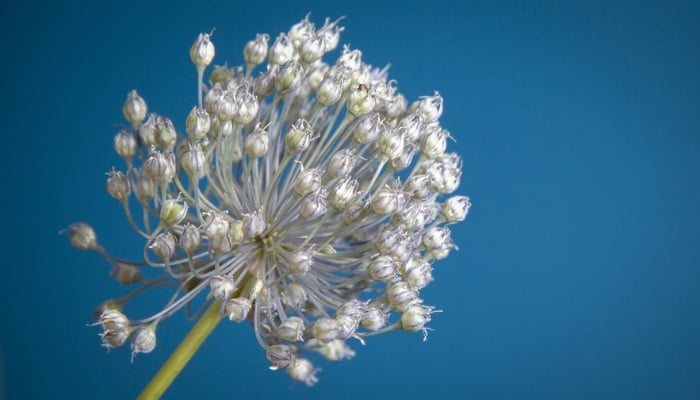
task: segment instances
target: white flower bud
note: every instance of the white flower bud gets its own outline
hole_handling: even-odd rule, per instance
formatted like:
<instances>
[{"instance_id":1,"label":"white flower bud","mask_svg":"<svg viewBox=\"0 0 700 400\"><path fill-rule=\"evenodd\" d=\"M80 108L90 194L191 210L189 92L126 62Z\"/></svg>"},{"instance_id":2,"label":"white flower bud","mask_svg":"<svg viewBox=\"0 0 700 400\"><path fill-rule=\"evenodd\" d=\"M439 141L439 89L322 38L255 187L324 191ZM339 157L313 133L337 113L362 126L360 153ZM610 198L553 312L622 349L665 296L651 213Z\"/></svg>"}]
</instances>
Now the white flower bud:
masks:
<instances>
[{"instance_id":1,"label":"white flower bud","mask_svg":"<svg viewBox=\"0 0 700 400\"><path fill-rule=\"evenodd\" d=\"M156 345L156 338L155 329L150 326L146 326L137 329L133 334L131 345L132 355L132 362L135 355L139 353L149 353L155 349Z\"/></svg>"},{"instance_id":2,"label":"white flower bud","mask_svg":"<svg viewBox=\"0 0 700 400\"><path fill-rule=\"evenodd\" d=\"M285 137L285 152L288 154L298 154L307 149L309 146L312 139L313 130L307 121L303 119L299 119L290 128Z\"/></svg>"},{"instance_id":3,"label":"white flower bud","mask_svg":"<svg viewBox=\"0 0 700 400\"><path fill-rule=\"evenodd\" d=\"M265 34L257 34L255 39L248 42L244 48L244 59L247 64L252 67L260 64L264 61L267 56L268 51L268 47L269 35Z\"/></svg>"},{"instance_id":4,"label":"white flower bud","mask_svg":"<svg viewBox=\"0 0 700 400\"><path fill-rule=\"evenodd\" d=\"M326 213L327 209L327 192L325 188L321 187L320 189L306 195L302 200L300 207L300 212L303 217L308 219L315 218Z\"/></svg>"},{"instance_id":5,"label":"white flower bud","mask_svg":"<svg viewBox=\"0 0 700 400\"><path fill-rule=\"evenodd\" d=\"M458 188L460 182L461 172L460 166L454 162L459 160L449 160L447 161L441 161L432 163L425 172L430 175L432 187L436 192L443 194L451 193Z\"/></svg>"},{"instance_id":6,"label":"white flower bud","mask_svg":"<svg viewBox=\"0 0 700 400\"><path fill-rule=\"evenodd\" d=\"M363 117L356 126L353 135L354 139L360 144L364 144L371 143L377 140L380 135L385 129L382 122L380 114L375 112L372 112Z\"/></svg>"},{"instance_id":7,"label":"white flower bud","mask_svg":"<svg viewBox=\"0 0 700 400\"><path fill-rule=\"evenodd\" d=\"M121 171L117 171L113 168L108 174L108 178L106 184L106 188L109 194L116 199L123 202L129 197L130 193L130 183L125 174Z\"/></svg>"},{"instance_id":8,"label":"white flower bud","mask_svg":"<svg viewBox=\"0 0 700 400\"><path fill-rule=\"evenodd\" d=\"M413 197L416 198L423 198L428 196L431 192L432 185L431 180L431 176L428 174L419 174L410 176L405 183L403 189Z\"/></svg>"},{"instance_id":9,"label":"white flower bud","mask_svg":"<svg viewBox=\"0 0 700 400\"><path fill-rule=\"evenodd\" d=\"M101 325L104 331L127 331L129 326L129 321L127 317L120 311L116 309L105 309L101 314L97 322L98 325Z\"/></svg>"},{"instance_id":10,"label":"white flower bud","mask_svg":"<svg viewBox=\"0 0 700 400\"><path fill-rule=\"evenodd\" d=\"M392 214L402 209L408 200L408 194L402 190L398 189L394 189L388 186L385 186L374 195L371 200L372 209L378 214Z\"/></svg>"},{"instance_id":11,"label":"white flower bud","mask_svg":"<svg viewBox=\"0 0 700 400\"><path fill-rule=\"evenodd\" d=\"M322 37L325 46L324 49L325 52L329 52L335 49L339 42L340 33L345 29L337 25L339 20L332 22L327 18L324 26L320 28L317 32L318 36Z\"/></svg>"},{"instance_id":12,"label":"white flower bud","mask_svg":"<svg viewBox=\"0 0 700 400\"><path fill-rule=\"evenodd\" d=\"M420 303L417 291L406 282L402 281L389 285L387 292L387 298L394 309L399 312L403 312L407 310L409 306Z\"/></svg>"},{"instance_id":13,"label":"white flower bud","mask_svg":"<svg viewBox=\"0 0 700 400\"><path fill-rule=\"evenodd\" d=\"M223 236L227 234L230 228L230 224L225 215L217 212L212 212L208 217L206 232L207 237L211 239L212 238L219 237Z\"/></svg>"},{"instance_id":14,"label":"white flower bud","mask_svg":"<svg viewBox=\"0 0 700 400\"><path fill-rule=\"evenodd\" d=\"M160 117L156 113L151 113L145 122L138 127L138 133L140 137L143 144L148 147L157 145L156 136L158 121Z\"/></svg>"},{"instance_id":15,"label":"white flower bud","mask_svg":"<svg viewBox=\"0 0 700 400\"><path fill-rule=\"evenodd\" d=\"M243 214L242 226L242 230L244 237L249 238L253 238L263 233L267 227L263 211L254 211L256 212Z\"/></svg>"},{"instance_id":16,"label":"white flower bud","mask_svg":"<svg viewBox=\"0 0 700 400\"><path fill-rule=\"evenodd\" d=\"M230 298L235 289L235 285L233 280L231 277L223 275L216 275L209 278L209 283L211 296L220 301L224 302Z\"/></svg>"},{"instance_id":17,"label":"white flower bud","mask_svg":"<svg viewBox=\"0 0 700 400\"><path fill-rule=\"evenodd\" d=\"M209 245L212 251L213 251L217 254L226 254L230 252L233 248L234 243L231 236L228 232L227 234L220 236L214 237L209 239Z\"/></svg>"},{"instance_id":18,"label":"white flower bud","mask_svg":"<svg viewBox=\"0 0 700 400\"><path fill-rule=\"evenodd\" d=\"M226 315L228 315L229 320L236 322L241 322L246 319L251 308L252 304L251 300L245 297L237 297L226 301L224 308Z\"/></svg>"},{"instance_id":19,"label":"white flower bud","mask_svg":"<svg viewBox=\"0 0 700 400\"><path fill-rule=\"evenodd\" d=\"M449 223L453 223L463 221L466 217L471 206L468 196L453 196L446 200L443 206L442 211L442 215L445 220Z\"/></svg>"},{"instance_id":20,"label":"white flower bud","mask_svg":"<svg viewBox=\"0 0 700 400\"><path fill-rule=\"evenodd\" d=\"M368 113L374 109L376 102L374 96L366 85L360 84L356 89L352 91L348 99L347 106L348 111L355 117L359 117Z\"/></svg>"},{"instance_id":21,"label":"white flower bud","mask_svg":"<svg viewBox=\"0 0 700 400\"><path fill-rule=\"evenodd\" d=\"M132 160L136 153L138 146L136 139L133 134L123 129L115 135L114 140L114 148L117 154L121 157L130 165Z\"/></svg>"},{"instance_id":22,"label":"white flower bud","mask_svg":"<svg viewBox=\"0 0 700 400\"><path fill-rule=\"evenodd\" d=\"M180 236L179 245L188 255L192 255L201 243L201 235L198 228L190 223L186 223L183 228L182 232Z\"/></svg>"},{"instance_id":23,"label":"white flower bud","mask_svg":"<svg viewBox=\"0 0 700 400\"><path fill-rule=\"evenodd\" d=\"M329 193L329 203L340 210L345 209L356 198L357 188L359 184L357 180L351 180L347 178L337 182L331 189Z\"/></svg>"},{"instance_id":24,"label":"white flower bud","mask_svg":"<svg viewBox=\"0 0 700 400\"><path fill-rule=\"evenodd\" d=\"M316 375L316 371L310 361L306 359L302 358L296 358L293 363L286 368L286 371L291 378L295 380L303 383L308 386L312 386L319 381Z\"/></svg>"},{"instance_id":25,"label":"white flower bud","mask_svg":"<svg viewBox=\"0 0 700 400\"><path fill-rule=\"evenodd\" d=\"M404 145L404 140L402 130L398 129L387 129L380 135L377 143L382 156L387 160L392 160L398 157L403 153Z\"/></svg>"},{"instance_id":26,"label":"white flower bud","mask_svg":"<svg viewBox=\"0 0 700 400\"><path fill-rule=\"evenodd\" d=\"M327 343L338 338L339 328L337 323L333 318L322 317L317 320L314 324L312 329L314 337L321 343Z\"/></svg>"},{"instance_id":27,"label":"white flower bud","mask_svg":"<svg viewBox=\"0 0 700 400\"><path fill-rule=\"evenodd\" d=\"M431 320L430 315L432 311L430 307L415 304L408 307L401 315L401 326L405 331L414 332L423 330L425 336L425 324ZM426 339L424 335L424 342Z\"/></svg>"},{"instance_id":28,"label":"white flower bud","mask_svg":"<svg viewBox=\"0 0 700 400\"><path fill-rule=\"evenodd\" d=\"M309 70L306 77L305 82L308 86L311 91L317 92L319 89L321 84L326 78L326 74L329 70L329 66L325 63L319 60L308 67Z\"/></svg>"},{"instance_id":29,"label":"white flower bud","mask_svg":"<svg viewBox=\"0 0 700 400\"><path fill-rule=\"evenodd\" d=\"M356 355L355 351L350 348L346 343L345 340L335 340L321 346L319 353L326 359L332 361L340 361L346 359L350 359Z\"/></svg>"},{"instance_id":30,"label":"white flower bud","mask_svg":"<svg viewBox=\"0 0 700 400\"><path fill-rule=\"evenodd\" d=\"M400 119L398 123L397 127L402 129L404 136L405 141L411 143L419 143L423 137L425 126L420 116L416 113L409 113L409 114Z\"/></svg>"},{"instance_id":31,"label":"white flower bud","mask_svg":"<svg viewBox=\"0 0 700 400\"><path fill-rule=\"evenodd\" d=\"M322 178L322 174L320 170L316 168L311 169L305 169L301 171L295 180L294 185L294 189L296 193L300 196L304 196L319 189L321 185Z\"/></svg>"},{"instance_id":32,"label":"white flower bud","mask_svg":"<svg viewBox=\"0 0 700 400\"><path fill-rule=\"evenodd\" d=\"M164 117L162 117L157 119L156 129L155 134L155 140L158 146L159 146L168 152L172 151L177 141L177 133L171 120Z\"/></svg>"},{"instance_id":33,"label":"white flower bud","mask_svg":"<svg viewBox=\"0 0 700 400\"><path fill-rule=\"evenodd\" d=\"M166 184L172 181L176 172L174 156L172 153L164 154L158 151L153 151L143 164L143 169L146 174L150 178L156 183L161 184Z\"/></svg>"},{"instance_id":34,"label":"white flower bud","mask_svg":"<svg viewBox=\"0 0 700 400\"><path fill-rule=\"evenodd\" d=\"M381 255L372 261L369 267L369 271L370 275L374 280L379 281L389 281L395 277L398 265L397 264L393 257L385 255Z\"/></svg>"},{"instance_id":35,"label":"white flower bud","mask_svg":"<svg viewBox=\"0 0 700 400\"><path fill-rule=\"evenodd\" d=\"M224 90L219 83L215 83L207 92L204 99L205 109L212 117L217 115L217 104L219 100L224 94Z\"/></svg>"},{"instance_id":36,"label":"white flower bud","mask_svg":"<svg viewBox=\"0 0 700 400\"><path fill-rule=\"evenodd\" d=\"M445 227L441 227L432 227L427 229L422 238L422 243L426 249L433 249L440 248L444 247L446 243L451 243L450 234L449 228Z\"/></svg>"},{"instance_id":37,"label":"white flower bud","mask_svg":"<svg viewBox=\"0 0 700 400\"><path fill-rule=\"evenodd\" d=\"M136 90L132 90L128 94L122 109L123 114L125 118L134 128L138 127L145 117L147 113L147 105L143 98L138 94Z\"/></svg>"},{"instance_id":38,"label":"white flower bud","mask_svg":"<svg viewBox=\"0 0 700 400\"><path fill-rule=\"evenodd\" d=\"M259 75L254 82L254 90L255 94L261 98L267 97L269 95L274 91L275 87L275 80L279 70L278 66L274 65L269 65L267 70Z\"/></svg>"},{"instance_id":39,"label":"white flower bud","mask_svg":"<svg viewBox=\"0 0 700 400\"><path fill-rule=\"evenodd\" d=\"M306 303L308 298L308 294L305 288L300 284L295 282L291 282L282 293L282 299L283 303L289 307L298 309L302 307Z\"/></svg>"},{"instance_id":40,"label":"white flower bud","mask_svg":"<svg viewBox=\"0 0 700 400\"><path fill-rule=\"evenodd\" d=\"M254 120L257 115L259 108L259 104L255 95L246 89L239 89L236 93L236 110L233 115L233 120L240 124L245 125Z\"/></svg>"},{"instance_id":41,"label":"white flower bud","mask_svg":"<svg viewBox=\"0 0 700 400\"><path fill-rule=\"evenodd\" d=\"M430 264L422 258L410 260L406 265L402 273L404 280L414 288L419 290L423 288L433 281L432 268Z\"/></svg>"},{"instance_id":42,"label":"white flower bud","mask_svg":"<svg viewBox=\"0 0 700 400\"><path fill-rule=\"evenodd\" d=\"M403 209L394 214L392 218L393 222L406 231L419 230L435 220L440 209L439 205L434 200L427 200L419 202L412 201Z\"/></svg>"},{"instance_id":43,"label":"white flower bud","mask_svg":"<svg viewBox=\"0 0 700 400\"><path fill-rule=\"evenodd\" d=\"M348 315L336 315L334 318L336 322L338 328L337 339L345 340L350 337L355 333L357 329L359 324L359 320Z\"/></svg>"},{"instance_id":44,"label":"white flower bud","mask_svg":"<svg viewBox=\"0 0 700 400\"><path fill-rule=\"evenodd\" d=\"M331 177L339 179L347 177L352 171L357 161L356 149L352 148L350 149L342 149L333 154L328 163L328 173Z\"/></svg>"},{"instance_id":45,"label":"white flower bud","mask_svg":"<svg viewBox=\"0 0 700 400\"><path fill-rule=\"evenodd\" d=\"M258 124L253 132L244 138L244 146L247 153L251 158L258 158L263 156L267 153L269 146L269 135L267 131L258 122Z\"/></svg>"},{"instance_id":46,"label":"white flower bud","mask_svg":"<svg viewBox=\"0 0 700 400\"><path fill-rule=\"evenodd\" d=\"M214 106L216 117L221 121L228 121L232 120L237 111L237 104L234 91L229 90L225 90L220 97L219 96Z\"/></svg>"},{"instance_id":47,"label":"white flower bud","mask_svg":"<svg viewBox=\"0 0 700 400\"><path fill-rule=\"evenodd\" d=\"M152 179L148 176L144 170L138 170L137 175L136 183L134 186L134 191L140 203L144 204L148 204L150 200L154 197L155 193L155 185Z\"/></svg>"},{"instance_id":48,"label":"white flower bud","mask_svg":"<svg viewBox=\"0 0 700 400\"><path fill-rule=\"evenodd\" d=\"M303 320L298 317L294 316L287 319L281 323L277 329L277 335L284 340L287 340L292 342L303 341L303 335L305 327Z\"/></svg>"},{"instance_id":49,"label":"white flower bud","mask_svg":"<svg viewBox=\"0 0 700 400\"><path fill-rule=\"evenodd\" d=\"M374 331L381 329L385 325L388 318L388 315L383 311L381 309L372 307L367 310L360 322L363 327L369 330Z\"/></svg>"},{"instance_id":50,"label":"white flower bud","mask_svg":"<svg viewBox=\"0 0 700 400\"><path fill-rule=\"evenodd\" d=\"M211 120L209 114L205 111L207 110L194 106L190 112L186 120L186 131L193 142L197 142L205 137L209 131L211 126Z\"/></svg>"},{"instance_id":51,"label":"white flower bud","mask_svg":"<svg viewBox=\"0 0 700 400\"><path fill-rule=\"evenodd\" d=\"M291 60L294 54L294 47L285 33L281 33L275 40L269 50L268 59L270 64L281 65L286 63Z\"/></svg>"},{"instance_id":52,"label":"white flower bud","mask_svg":"<svg viewBox=\"0 0 700 400\"><path fill-rule=\"evenodd\" d=\"M69 225L69 227L61 231L60 233L65 233L68 237L71 245L80 250L93 250L97 248L97 240L96 235L93 229L89 224L80 222Z\"/></svg>"},{"instance_id":53,"label":"white flower bud","mask_svg":"<svg viewBox=\"0 0 700 400\"><path fill-rule=\"evenodd\" d=\"M423 122L427 124L438 120L441 115L443 111L443 99L437 91L433 96L428 96L422 97L419 102L416 110L421 117Z\"/></svg>"},{"instance_id":54,"label":"white flower bud","mask_svg":"<svg viewBox=\"0 0 700 400\"><path fill-rule=\"evenodd\" d=\"M416 152L415 148L411 145L406 145L403 150L402 154L398 157L393 159L390 164L395 171L401 171L405 169L411 165Z\"/></svg>"},{"instance_id":55,"label":"white flower bud","mask_svg":"<svg viewBox=\"0 0 700 400\"><path fill-rule=\"evenodd\" d=\"M346 302L341 305L336 311L336 318L342 315L351 317L357 321L361 320L364 316L367 310L367 302L362 301L355 299Z\"/></svg>"},{"instance_id":56,"label":"white flower bud","mask_svg":"<svg viewBox=\"0 0 700 400\"><path fill-rule=\"evenodd\" d=\"M336 104L340 100L343 91L342 86L342 81L336 78L327 78L320 82L317 92L317 98L319 103L325 106Z\"/></svg>"},{"instance_id":57,"label":"white flower bud","mask_svg":"<svg viewBox=\"0 0 700 400\"><path fill-rule=\"evenodd\" d=\"M209 65L215 56L215 49L213 44L210 40L210 35L205 33L200 33L190 50L190 56L192 61L197 68L198 69L202 69Z\"/></svg>"},{"instance_id":58,"label":"white flower bud","mask_svg":"<svg viewBox=\"0 0 700 400\"><path fill-rule=\"evenodd\" d=\"M275 370L279 368L286 368L290 366L294 361L294 349L292 346L281 344L275 344L277 345L272 345L267 348L267 359L273 364L269 369Z\"/></svg>"},{"instance_id":59,"label":"white flower bud","mask_svg":"<svg viewBox=\"0 0 700 400\"><path fill-rule=\"evenodd\" d=\"M123 285L128 285L142 281L143 277L137 268L133 264L129 264L117 262L110 272L110 275L119 283Z\"/></svg>"},{"instance_id":60,"label":"white flower bud","mask_svg":"<svg viewBox=\"0 0 700 400\"><path fill-rule=\"evenodd\" d=\"M393 119L397 118L405 112L407 108L407 102L404 96L400 94L389 97L384 100L383 108L385 113L388 118Z\"/></svg>"},{"instance_id":61,"label":"white flower bud","mask_svg":"<svg viewBox=\"0 0 700 400\"><path fill-rule=\"evenodd\" d=\"M295 49L299 49L305 40L310 37L314 34L314 26L309 20L307 15L304 20L301 21L292 26L288 34L289 38Z\"/></svg>"},{"instance_id":62,"label":"white flower bud","mask_svg":"<svg viewBox=\"0 0 700 400\"><path fill-rule=\"evenodd\" d=\"M102 346L109 349L123 346L129 338L129 332L126 330L121 330L117 331L113 330L109 330L100 334L102 342Z\"/></svg>"},{"instance_id":63,"label":"white flower bud","mask_svg":"<svg viewBox=\"0 0 700 400\"><path fill-rule=\"evenodd\" d=\"M303 78L303 70L301 65L297 61L292 61L281 66L275 80L275 86L278 92L282 94L286 94L292 91L298 87Z\"/></svg>"},{"instance_id":64,"label":"white flower bud","mask_svg":"<svg viewBox=\"0 0 700 400\"><path fill-rule=\"evenodd\" d=\"M443 129L437 128L439 129L430 129L423 137L421 143L421 150L422 154L429 158L435 158L444 153L447 147L446 138L449 137L449 133Z\"/></svg>"},{"instance_id":65,"label":"white flower bud","mask_svg":"<svg viewBox=\"0 0 700 400\"><path fill-rule=\"evenodd\" d=\"M347 45L343 48L343 51L336 64L341 65L346 68L352 71L356 71L360 69L362 65L362 55L361 51L357 49L351 51Z\"/></svg>"},{"instance_id":66,"label":"white flower bud","mask_svg":"<svg viewBox=\"0 0 700 400\"><path fill-rule=\"evenodd\" d=\"M204 153L197 144L189 147L180 157L180 164L189 176L194 180L201 178L206 172L206 158Z\"/></svg>"},{"instance_id":67,"label":"white flower bud","mask_svg":"<svg viewBox=\"0 0 700 400\"><path fill-rule=\"evenodd\" d=\"M306 250L299 250L295 252L290 256L289 263L289 267L290 271L294 273L305 274L310 270L314 262L313 252L310 248Z\"/></svg>"},{"instance_id":68,"label":"white flower bud","mask_svg":"<svg viewBox=\"0 0 700 400\"><path fill-rule=\"evenodd\" d=\"M176 225L183 221L187 215L188 209L188 203L179 197L175 199L169 199L164 202L162 207L160 211L160 217L161 221L170 226Z\"/></svg>"},{"instance_id":69,"label":"white flower bud","mask_svg":"<svg viewBox=\"0 0 700 400\"><path fill-rule=\"evenodd\" d=\"M169 260L175 252L176 248L175 240L173 236L169 232L157 235L152 241L149 247L154 253L164 260Z\"/></svg>"}]
</instances>

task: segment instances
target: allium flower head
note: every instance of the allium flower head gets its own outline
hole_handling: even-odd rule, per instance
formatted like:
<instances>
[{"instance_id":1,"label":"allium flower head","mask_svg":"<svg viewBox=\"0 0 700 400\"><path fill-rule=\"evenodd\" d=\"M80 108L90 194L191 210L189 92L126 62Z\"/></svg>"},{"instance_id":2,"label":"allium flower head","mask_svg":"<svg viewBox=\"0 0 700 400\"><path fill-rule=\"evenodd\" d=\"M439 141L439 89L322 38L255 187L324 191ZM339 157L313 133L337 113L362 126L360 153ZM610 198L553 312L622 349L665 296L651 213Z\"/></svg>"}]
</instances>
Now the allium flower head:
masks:
<instances>
[{"instance_id":1,"label":"allium flower head","mask_svg":"<svg viewBox=\"0 0 700 400\"><path fill-rule=\"evenodd\" d=\"M419 99L409 106L392 81L387 81L387 71L364 63L361 52L344 46L335 62L325 63L323 55L336 49L341 28L336 20L317 27L307 18L275 38L260 33L243 48L243 67L215 66L206 85L201 78L215 55L211 34L200 34L189 52L199 76L196 103L178 131L170 119L152 111L148 116L146 102L135 90L129 92L122 110L130 127L119 130L114 140L115 151L125 160L124 170L109 171L106 189L122 205L129 223L144 240L144 261L131 262L114 257L97 244L96 236L87 223L73 224L66 232L76 248L97 251L114 265L113 273L120 283L142 285L121 299L105 302L98 317L104 347L120 347L130 339L133 355L154 350L158 323L200 299L207 304L217 304L221 316L237 323L248 319L272 369L285 369L293 379L311 385L318 381L311 353L334 361L354 356L350 341L395 330L426 333L434 308L424 304L419 291L432 281L433 263L455 249L448 225L465 219L470 205L468 196L448 196L458 188L462 166L458 154L446 152L448 132L439 125L444 100L437 92ZM154 306L153 315L135 318L123 315L126 302L147 290L173 290L170 302ZM141 223L136 222L135 213L144 215Z\"/></svg>"}]
</instances>

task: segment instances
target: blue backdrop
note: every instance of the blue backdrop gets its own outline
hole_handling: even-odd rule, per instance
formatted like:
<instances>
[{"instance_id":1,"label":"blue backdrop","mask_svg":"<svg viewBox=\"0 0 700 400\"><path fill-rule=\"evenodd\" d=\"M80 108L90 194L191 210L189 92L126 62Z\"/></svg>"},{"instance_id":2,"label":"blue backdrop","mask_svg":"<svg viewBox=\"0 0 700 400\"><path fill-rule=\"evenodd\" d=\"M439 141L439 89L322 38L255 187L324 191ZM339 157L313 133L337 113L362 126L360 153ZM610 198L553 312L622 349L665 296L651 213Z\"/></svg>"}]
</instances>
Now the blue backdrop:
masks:
<instances>
[{"instance_id":1,"label":"blue backdrop","mask_svg":"<svg viewBox=\"0 0 700 400\"><path fill-rule=\"evenodd\" d=\"M242 46L257 33L285 31L310 11L315 22L346 15L341 41L363 51L365 61L379 66L391 63L390 73L409 100L439 90L446 100L442 123L457 141L449 145L464 156L462 194L470 195L474 206L467 220L452 232L460 251L435 266L436 281L423 292L427 302L445 310L433 318L429 341L401 332L371 338L352 361L322 364L321 381L314 389L294 384L282 373L271 371L248 326L224 323L215 332L165 396L171 399L218 398L248 399L335 398L601 399L699 399L700 395L700 247L697 231L700 199L700 51L699 7L696 2L468 2L458 6L453 2L261 2L195 1L164 5L128 0L109 5L75 1L5 6L2 30L2 175L5 216L0 304L1 398L134 398L192 324L179 314L160 326L158 349L130 363L128 349L107 352L99 346L98 329L86 326L97 303L124 292L108 277L109 267L98 255L76 251L56 232L75 220L91 221L104 245L118 254L138 254L141 242L128 227L118 204L104 192L105 172L121 162L110 148L127 91L137 88L152 109L171 116L180 130L194 99L195 74L187 52L196 34L216 28L217 63L240 64Z\"/></svg>"}]
</instances>

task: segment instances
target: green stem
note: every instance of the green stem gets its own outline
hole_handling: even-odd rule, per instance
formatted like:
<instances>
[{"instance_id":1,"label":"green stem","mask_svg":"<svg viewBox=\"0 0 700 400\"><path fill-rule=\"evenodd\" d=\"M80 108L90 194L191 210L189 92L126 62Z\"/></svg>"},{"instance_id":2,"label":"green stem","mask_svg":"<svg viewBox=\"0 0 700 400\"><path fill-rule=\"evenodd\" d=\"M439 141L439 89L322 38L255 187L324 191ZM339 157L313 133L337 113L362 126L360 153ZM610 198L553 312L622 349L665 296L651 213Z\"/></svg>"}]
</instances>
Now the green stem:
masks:
<instances>
[{"instance_id":1,"label":"green stem","mask_svg":"<svg viewBox=\"0 0 700 400\"><path fill-rule=\"evenodd\" d=\"M201 345L219 323L222 317L219 314L220 302L216 301L209 308L203 316L198 321L168 359L158 372L140 394L138 399L157 399L161 397Z\"/></svg>"}]
</instances>

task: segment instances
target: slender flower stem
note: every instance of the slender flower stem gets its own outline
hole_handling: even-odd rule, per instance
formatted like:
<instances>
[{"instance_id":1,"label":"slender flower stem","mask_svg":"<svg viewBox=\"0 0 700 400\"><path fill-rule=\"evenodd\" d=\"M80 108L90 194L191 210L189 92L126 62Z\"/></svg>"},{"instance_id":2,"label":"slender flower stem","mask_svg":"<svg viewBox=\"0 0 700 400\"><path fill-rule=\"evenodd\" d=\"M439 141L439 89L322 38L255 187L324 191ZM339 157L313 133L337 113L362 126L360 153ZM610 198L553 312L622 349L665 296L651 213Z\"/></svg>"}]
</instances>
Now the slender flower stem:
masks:
<instances>
[{"instance_id":1,"label":"slender flower stem","mask_svg":"<svg viewBox=\"0 0 700 400\"><path fill-rule=\"evenodd\" d=\"M161 397L201 345L219 323L221 319L219 312L221 305L220 301L215 301L197 322L184 339L178 346L158 372L140 394L138 399L157 399Z\"/></svg>"}]
</instances>

